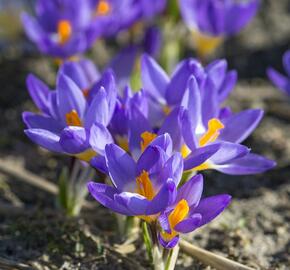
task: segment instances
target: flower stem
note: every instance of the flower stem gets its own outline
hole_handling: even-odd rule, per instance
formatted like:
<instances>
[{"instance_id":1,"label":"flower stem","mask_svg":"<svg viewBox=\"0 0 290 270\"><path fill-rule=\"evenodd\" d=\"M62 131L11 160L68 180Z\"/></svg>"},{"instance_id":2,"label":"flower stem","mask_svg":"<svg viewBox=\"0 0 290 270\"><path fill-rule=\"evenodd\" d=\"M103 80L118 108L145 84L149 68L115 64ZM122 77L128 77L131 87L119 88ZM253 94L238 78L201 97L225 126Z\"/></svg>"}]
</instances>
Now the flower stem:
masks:
<instances>
[{"instance_id":1,"label":"flower stem","mask_svg":"<svg viewBox=\"0 0 290 270\"><path fill-rule=\"evenodd\" d=\"M174 270L175 268L175 267L179 252L179 247L178 245L176 246L172 249L168 250L169 249L166 249L163 251L167 250L167 257L165 258L164 259L166 263L165 264L165 270Z\"/></svg>"}]
</instances>

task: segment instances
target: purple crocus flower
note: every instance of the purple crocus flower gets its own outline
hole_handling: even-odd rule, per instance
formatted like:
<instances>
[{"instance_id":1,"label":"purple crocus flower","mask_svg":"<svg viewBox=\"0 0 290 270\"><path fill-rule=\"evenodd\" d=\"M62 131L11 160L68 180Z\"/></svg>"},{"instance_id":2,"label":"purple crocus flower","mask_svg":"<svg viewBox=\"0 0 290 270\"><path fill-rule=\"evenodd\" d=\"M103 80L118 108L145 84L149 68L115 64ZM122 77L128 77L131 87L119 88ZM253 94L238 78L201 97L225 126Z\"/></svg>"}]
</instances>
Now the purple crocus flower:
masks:
<instances>
[{"instance_id":1,"label":"purple crocus flower","mask_svg":"<svg viewBox=\"0 0 290 270\"><path fill-rule=\"evenodd\" d=\"M36 16L35 18L25 13L22 16L23 25L28 36L37 46L41 52L58 58L65 59L85 51L92 45L98 33L93 24L93 19L94 17L90 0L75 0L73 4L69 1L65 0L53 0L49 1L43 0L37 0L35 8Z\"/></svg>"},{"instance_id":2,"label":"purple crocus flower","mask_svg":"<svg viewBox=\"0 0 290 270\"><path fill-rule=\"evenodd\" d=\"M167 206L172 204L176 197L176 188L180 181L183 170L183 166L182 159L179 153L169 156L171 140L167 133L156 139L154 143L147 147L136 163L128 153L118 146L114 144L106 145L105 152L106 163L113 186L92 182L88 182L88 188L90 193L98 202L116 212L122 214L129 216L139 216L149 222L155 220L157 216L161 211L165 210ZM164 146L165 141L170 143Z\"/></svg>"},{"instance_id":3,"label":"purple crocus flower","mask_svg":"<svg viewBox=\"0 0 290 270\"><path fill-rule=\"evenodd\" d=\"M192 76L188 83L188 88L182 102L183 106L187 109L184 114L183 123L183 136L185 143L181 149L182 154L185 159L184 169L189 170L191 169L196 170L215 169L224 173L237 175L242 174L249 174L260 173L270 169L275 166L275 162L258 155L250 153L250 149L240 144L252 133L259 123L263 115L263 111L258 109L252 109L243 111L239 113L233 113L227 108L220 109L216 101L217 93L213 92L206 92L202 93L194 76ZM214 146L219 143L219 149L205 161L202 165L198 166L191 161L191 157L195 157L197 149L199 152Z\"/></svg>"},{"instance_id":4,"label":"purple crocus flower","mask_svg":"<svg viewBox=\"0 0 290 270\"><path fill-rule=\"evenodd\" d=\"M183 19L185 23L193 32L196 45L200 55L203 56L210 53L222 42L223 38L233 35L237 33L248 24L255 15L259 6L259 0L235 1L237 0L179 0L180 8Z\"/></svg>"},{"instance_id":5,"label":"purple crocus flower","mask_svg":"<svg viewBox=\"0 0 290 270\"><path fill-rule=\"evenodd\" d=\"M114 141L106 127L109 123L112 117L115 107L117 93L113 74L108 72L103 75L105 89L102 85L92 98L90 102L85 98L86 94L70 77L66 76L62 71L69 71L65 68L59 71L56 87L56 91L51 91L45 84L33 75L29 75L27 82L27 86L30 94L34 102L40 111L40 113L23 112L23 119L28 129L24 131L30 139L41 146L51 151L73 155L83 160L88 161L98 153L102 155L106 144Z\"/></svg>"},{"instance_id":6,"label":"purple crocus flower","mask_svg":"<svg viewBox=\"0 0 290 270\"><path fill-rule=\"evenodd\" d=\"M65 0L53 0L49 1L43 0L38 0L35 8L36 16L35 18L25 13L22 16L22 21L26 32L28 36L37 46L41 52L61 59L67 59L71 57L84 52L91 47L96 39L102 37L114 36L120 31L128 28L143 16L141 13L141 4L136 5L135 0L76 0L73 4L69 1Z\"/></svg>"},{"instance_id":7,"label":"purple crocus flower","mask_svg":"<svg viewBox=\"0 0 290 270\"><path fill-rule=\"evenodd\" d=\"M91 0L92 9L95 10L95 15L93 23L93 26L96 32L105 37L109 37L115 35L120 31L126 29L130 27L140 18L139 6L135 4L135 0L121 0L123 1L115 0Z\"/></svg>"},{"instance_id":8,"label":"purple crocus flower","mask_svg":"<svg viewBox=\"0 0 290 270\"><path fill-rule=\"evenodd\" d=\"M232 197L226 194L209 197L201 199L203 188L203 179L202 175L196 175L178 189L174 203L167 208L159 217L158 220L162 230L159 234L159 241L162 246L168 249L173 248L178 242L180 233L181 234L189 233L208 223L218 216L229 204Z\"/></svg>"},{"instance_id":9,"label":"purple crocus flower","mask_svg":"<svg viewBox=\"0 0 290 270\"><path fill-rule=\"evenodd\" d=\"M283 65L286 72L286 76L281 74L281 73L272 68L268 68L267 73L269 78L273 83L274 85L280 89L280 90L288 95L290 95L290 50L287 50L283 56Z\"/></svg>"},{"instance_id":10,"label":"purple crocus flower","mask_svg":"<svg viewBox=\"0 0 290 270\"><path fill-rule=\"evenodd\" d=\"M144 89L149 95L149 118L154 127L160 126L166 114L173 111L181 105L185 110L178 123L182 123L182 136L178 136L179 140L175 141L175 151L181 151L184 161L185 170L193 169L200 170L214 168L223 172L233 174L245 174L262 172L273 167L275 163L267 159L250 153L248 148L240 144L244 140L251 134L261 120L263 113L261 110L248 110L234 115L229 108L222 108L221 104L229 95L236 83L237 75L235 71L227 71L227 62L224 60L216 60L203 68L199 62L194 59L183 60L178 66L170 79L158 64L153 59L145 54L142 59L142 80ZM200 160L196 159L196 155L203 155L207 162L197 167L194 161ZM180 126L175 124L173 129L174 133L178 132ZM146 126L142 124L142 129ZM256 163L252 161L256 159Z\"/></svg>"},{"instance_id":11,"label":"purple crocus flower","mask_svg":"<svg viewBox=\"0 0 290 270\"><path fill-rule=\"evenodd\" d=\"M218 104L224 101L235 86L237 79L237 75L236 71L227 71L227 62L224 60L216 60L204 68L202 66L199 61L192 58L181 61L177 66L170 78L155 60L148 55L144 54L141 61L141 75L143 88L148 94L149 98L150 110L149 119L154 126L158 126L163 121L165 116L176 106L180 106L184 95L186 91L189 78L194 75L202 92L210 94L215 93L210 97Z\"/></svg>"}]
</instances>

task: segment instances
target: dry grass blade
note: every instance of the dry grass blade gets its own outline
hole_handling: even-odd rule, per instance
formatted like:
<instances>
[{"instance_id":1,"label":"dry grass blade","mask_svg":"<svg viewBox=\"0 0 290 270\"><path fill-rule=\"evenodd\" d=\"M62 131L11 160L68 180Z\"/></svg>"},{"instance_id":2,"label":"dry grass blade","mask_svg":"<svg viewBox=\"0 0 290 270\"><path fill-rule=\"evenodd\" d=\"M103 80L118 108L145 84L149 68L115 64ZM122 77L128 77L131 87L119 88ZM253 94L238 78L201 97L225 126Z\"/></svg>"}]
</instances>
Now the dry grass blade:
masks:
<instances>
[{"instance_id":1,"label":"dry grass blade","mask_svg":"<svg viewBox=\"0 0 290 270\"><path fill-rule=\"evenodd\" d=\"M32 268L28 265L20 263L13 262L5 259L4 258L0 258L0 269L5 270L23 270L30 269Z\"/></svg>"},{"instance_id":2,"label":"dry grass blade","mask_svg":"<svg viewBox=\"0 0 290 270\"><path fill-rule=\"evenodd\" d=\"M180 249L185 253L196 258L204 264L215 268L218 270L254 270L254 269L236 262L208 251L201 248L195 246L184 240L180 240Z\"/></svg>"}]
</instances>

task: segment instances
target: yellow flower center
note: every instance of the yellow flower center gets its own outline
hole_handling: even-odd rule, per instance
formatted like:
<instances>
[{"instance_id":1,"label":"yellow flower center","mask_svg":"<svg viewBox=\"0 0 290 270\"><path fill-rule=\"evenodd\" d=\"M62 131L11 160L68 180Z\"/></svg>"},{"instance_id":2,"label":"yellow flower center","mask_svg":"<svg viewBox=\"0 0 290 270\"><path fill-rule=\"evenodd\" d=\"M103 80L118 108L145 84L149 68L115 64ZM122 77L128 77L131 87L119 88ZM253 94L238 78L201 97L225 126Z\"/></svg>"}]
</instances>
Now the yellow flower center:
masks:
<instances>
[{"instance_id":1,"label":"yellow flower center","mask_svg":"<svg viewBox=\"0 0 290 270\"><path fill-rule=\"evenodd\" d=\"M96 9L96 15L102 16L106 15L110 12L111 8L110 5L107 0L100 0L98 5Z\"/></svg>"},{"instance_id":2,"label":"yellow flower center","mask_svg":"<svg viewBox=\"0 0 290 270\"><path fill-rule=\"evenodd\" d=\"M214 52L217 48L222 42L223 41L223 37L216 37L203 34L197 31L192 31L193 39L199 56L201 57L205 57L209 55Z\"/></svg>"},{"instance_id":3,"label":"yellow flower center","mask_svg":"<svg viewBox=\"0 0 290 270\"><path fill-rule=\"evenodd\" d=\"M163 111L166 116L170 114L171 110L171 109L168 105L164 105L162 108Z\"/></svg>"},{"instance_id":4,"label":"yellow flower center","mask_svg":"<svg viewBox=\"0 0 290 270\"><path fill-rule=\"evenodd\" d=\"M57 31L59 39L59 43L62 45L64 45L70 38L72 34L72 28L71 23L67 20L61 20L58 22Z\"/></svg>"},{"instance_id":5,"label":"yellow flower center","mask_svg":"<svg viewBox=\"0 0 290 270\"><path fill-rule=\"evenodd\" d=\"M117 135L116 138L116 140L118 144L121 148L127 152L129 152L129 146L128 139L125 137Z\"/></svg>"},{"instance_id":6,"label":"yellow flower center","mask_svg":"<svg viewBox=\"0 0 290 270\"><path fill-rule=\"evenodd\" d=\"M58 66L58 67L62 65L63 64L65 60L60 58L54 58L54 64ZM78 62L80 59L80 57L76 55L72 56L66 59L69 61L74 62Z\"/></svg>"},{"instance_id":7,"label":"yellow flower center","mask_svg":"<svg viewBox=\"0 0 290 270\"><path fill-rule=\"evenodd\" d=\"M187 146L186 144L183 144L180 151L183 158L186 158L191 152L191 151Z\"/></svg>"},{"instance_id":8,"label":"yellow flower center","mask_svg":"<svg viewBox=\"0 0 290 270\"><path fill-rule=\"evenodd\" d=\"M81 153L73 155L77 158L84 161L89 162L92 158L96 156L97 154L93 149L89 149Z\"/></svg>"},{"instance_id":9,"label":"yellow flower center","mask_svg":"<svg viewBox=\"0 0 290 270\"><path fill-rule=\"evenodd\" d=\"M143 196L149 200L151 200L155 197L155 193L151 180L150 180L148 172L147 172L143 170L139 177L136 178L137 192L138 193Z\"/></svg>"},{"instance_id":10,"label":"yellow flower center","mask_svg":"<svg viewBox=\"0 0 290 270\"><path fill-rule=\"evenodd\" d=\"M68 126L83 126L82 123L81 119L80 119L78 114L76 110L72 110L72 111L68 113L65 115L66 119L66 122Z\"/></svg>"},{"instance_id":11,"label":"yellow flower center","mask_svg":"<svg viewBox=\"0 0 290 270\"><path fill-rule=\"evenodd\" d=\"M185 199L181 199L183 200L180 200L174 209L170 214L168 218L169 223L171 231L171 233L163 232L162 231L162 236L166 241L170 241L173 238L178 234L174 229L175 226L180 222L184 220L187 216L189 212L189 207L187 202Z\"/></svg>"},{"instance_id":12,"label":"yellow flower center","mask_svg":"<svg viewBox=\"0 0 290 270\"><path fill-rule=\"evenodd\" d=\"M224 128L224 126L221 122L221 121L215 118L213 118L209 120L208 125L208 129L204 135L200 138L199 143L200 147L205 146L206 144L214 142L218 137L220 133L220 130Z\"/></svg>"},{"instance_id":13,"label":"yellow flower center","mask_svg":"<svg viewBox=\"0 0 290 270\"><path fill-rule=\"evenodd\" d=\"M142 140L140 144L141 144L141 150L143 153L146 148L157 136L156 134L152 133L145 131L147 132L143 132L141 135Z\"/></svg>"},{"instance_id":14,"label":"yellow flower center","mask_svg":"<svg viewBox=\"0 0 290 270\"><path fill-rule=\"evenodd\" d=\"M224 126L221 122L221 121L215 118L213 118L209 120L208 125L208 129L202 136L199 141L199 146L202 147L208 144L209 143L215 142L215 141L218 137L220 134L220 130L224 128ZM211 163L206 161L202 164L190 170L191 171L199 171L206 170L211 168ZM182 157L185 158L191 153L191 150L184 144L181 148L180 152L181 152Z\"/></svg>"}]
</instances>

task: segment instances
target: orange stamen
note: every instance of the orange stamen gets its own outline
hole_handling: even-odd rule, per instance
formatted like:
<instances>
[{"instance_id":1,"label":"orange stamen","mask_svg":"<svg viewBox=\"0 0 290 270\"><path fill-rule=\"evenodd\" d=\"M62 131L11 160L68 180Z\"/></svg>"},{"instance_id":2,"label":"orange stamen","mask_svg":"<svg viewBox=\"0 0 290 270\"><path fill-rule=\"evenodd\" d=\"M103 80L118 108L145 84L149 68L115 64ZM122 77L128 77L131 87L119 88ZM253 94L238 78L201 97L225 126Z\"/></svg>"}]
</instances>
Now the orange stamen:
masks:
<instances>
[{"instance_id":1,"label":"orange stamen","mask_svg":"<svg viewBox=\"0 0 290 270\"><path fill-rule=\"evenodd\" d=\"M155 194L153 186L151 180L150 180L148 172L147 172L143 170L139 177L136 178L137 189L137 193L138 193L143 196L149 200L151 200L154 198Z\"/></svg>"},{"instance_id":2,"label":"orange stamen","mask_svg":"<svg viewBox=\"0 0 290 270\"><path fill-rule=\"evenodd\" d=\"M85 98L87 98L89 94L90 90L91 89L83 89L82 91Z\"/></svg>"},{"instance_id":3,"label":"orange stamen","mask_svg":"<svg viewBox=\"0 0 290 270\"><path fill-rule=\"evenodd\" d=\"M66 122L68 126L82 126L82 122L76 110L72 110L72 111L68 113L65 115L66 119Z\"/></svg>"},{"instance_id":4,"label":"orange stamen","mask_svg":"<svg viewBox=\"0 0 290 270\"><path fill-rule=\"evenodd\" d=\"M162 109L164 113L166 116L170 114L171 110L172 109L168 106L166 105L162 107Z\"/></svg>"},{"instance_id":5,"label":"orange stamen","mask_svg":"<svg viewBox=\"0 0 290 270\"><path fill-rule=\"evenodd\" d=\"M186 158L191 152L191 151L187 146L186 144L183 144L181 148L180 152L183 158Z\"/></svg>"},{"instance_id":6,"label":"orange stamen","mask_svg":"<svg viewBox=\"0 0 290 270\"><path fill-rule=\"evenodd\" d=\"M189 212L189 207L187 202L185 199L181 199L183 200L180 200L174 209L170 214L168 218L170 227L171 229L171 233L162 232L162 237L167 241L169 241L178 234L174 229L175 226L180 222L186 218Z\"/></svg>"},{"instance_id":7,"label":"orange stamen","mask_svg":"<svg viewBox=\"0 0 290 270\"><path fill-rule=\"evenodd\" d=\"M59 43L62 45L64 45L70 38L72 34L72 28L71 23L67 20L61 20L58 22L57 31L59 38Z\"/></svg>"},{"instance_id":8,"label":"orange stamen","mask_svg":"<svg viewBox=\"0 0 290 270\"><path fill-rule=\"evenodd\" d=\"M213 118L209 120L208 125L208 129L206 133L200 138L199 143L199 144L201 147L206 145L206 144L214 142L218 137L220 133L220 130L224 128L224 126L221 122L221 121L215 118Z\"/></svg>"},{"instance_id":9,"label":"orange stamen","mask_svg":"<svg viewBox=\"0 0 290 270\"><path fill-rule=\"evenodd\" d=\"M152 133L146 131L141 134L142 141L141 142L141 151L143 152L146 148L157 136L156 134Z\"/></svg>"},{"instance_id":10,"label":"orange stamen","mask_svg":"<svg viewBox=\"0 0 290 270\"><path fill-rule=\"evenodd\" d=\"M100 0L96 10L96 14L99 15L103 16L106 15L110 12L110 8L111 9L109 4L107 0Z\"/></svg>"}]
</instances>

